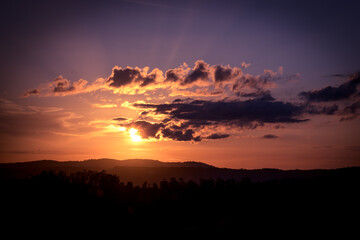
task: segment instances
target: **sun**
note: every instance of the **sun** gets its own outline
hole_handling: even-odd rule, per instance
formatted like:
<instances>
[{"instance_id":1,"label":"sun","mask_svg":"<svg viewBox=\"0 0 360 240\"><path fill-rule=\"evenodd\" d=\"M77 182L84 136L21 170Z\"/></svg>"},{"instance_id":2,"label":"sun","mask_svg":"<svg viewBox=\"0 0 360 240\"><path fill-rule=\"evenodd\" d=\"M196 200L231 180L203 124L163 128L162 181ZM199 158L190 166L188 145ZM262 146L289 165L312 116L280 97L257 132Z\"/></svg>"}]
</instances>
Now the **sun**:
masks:
<instances>
[{"instance_id":1,"label":"sun","mask_svg":"<svg viewBox=\"0 0 360 240\"><path fill-rule=\"evenodd\" d=\"M137 136L138 130L134 128L131 128L129 131L131 139L133 142L138 142L142 141L142 139L138 134Z\"/></svg>"}]
</instances>

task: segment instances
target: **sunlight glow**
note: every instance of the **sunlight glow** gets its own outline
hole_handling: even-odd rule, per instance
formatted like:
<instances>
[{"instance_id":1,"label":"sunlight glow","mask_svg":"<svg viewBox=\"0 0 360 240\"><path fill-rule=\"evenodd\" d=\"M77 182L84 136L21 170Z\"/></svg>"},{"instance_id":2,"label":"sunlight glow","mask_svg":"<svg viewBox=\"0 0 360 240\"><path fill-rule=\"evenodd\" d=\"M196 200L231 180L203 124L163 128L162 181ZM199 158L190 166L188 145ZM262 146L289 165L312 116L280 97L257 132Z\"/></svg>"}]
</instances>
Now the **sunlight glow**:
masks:
<instances>
[{"instance_id":1,"label":"sunlight glow","mask_svg":"<svg viewBox=\"0 0 360 240\"><path fill-rule=\"evenodd\" d=\"M129 131L131 139L133 142L138 142L142 141L142 139L138 134L137 136L138 131L137 129L131 128Z\"/></svg>"},{"instance_id":2,"label":"sunlight glow","mask_svg":"<svg viewBox=\"0 0 360 240\"><path fill-rule=\"evenodd\" d=\"M120 132L118 131L122 132L126 131L126 128L124 127L116 126L112 124L110 125L109 125L105 127L107 133L108 132Z\"/></svg>"}]
</instances>

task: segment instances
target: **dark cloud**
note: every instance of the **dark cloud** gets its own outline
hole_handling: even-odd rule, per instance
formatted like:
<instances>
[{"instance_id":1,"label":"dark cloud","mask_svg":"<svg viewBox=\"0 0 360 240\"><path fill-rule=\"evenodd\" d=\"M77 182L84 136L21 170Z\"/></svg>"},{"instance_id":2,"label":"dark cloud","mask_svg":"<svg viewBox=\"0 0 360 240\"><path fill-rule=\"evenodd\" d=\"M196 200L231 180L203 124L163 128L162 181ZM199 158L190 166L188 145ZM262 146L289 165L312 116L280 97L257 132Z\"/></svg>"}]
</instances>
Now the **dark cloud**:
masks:
<instances>
[{"instance_id":1,"label":"dark cloud","mask_svg":"<svg viewBox=\"0 0 360 240\"><path fill-rule=\"evenodd\" d=\"M184 85L189 84L199 80L205 80L209 78L209 67L207 63L201 60L199 60L195 62L195 66L192 72L187 76L185 78L181 85Z\"/></svg>"},{"instance_id":2,"label":"dark cloud","mask_svg":"<svg viewBox=\"0 0 360 240\"><path fill-rule=\"evenodd\" d=\"M66 79L61 76L58 76L53 82L54 85L53 92L63 92L74 91L75 89L75 88L68 79Z\"/></svg>"},{"instance_id":3,"label":"dark cloud","mask_svg":"<svg viewBox=\"0 0 360 240\"><path fill-rule=\"evenodd\" d=\"M320 114L331 115L335 114L339 111L337 105L327 106L304 104L299 104L280 101L276 101L269 93L261 98L248 99L243 101L237 100L228 101L224 100L215 101L186 99L176 99L171 103L158 104L138 103L131 104L132 106L141 109L145 109L145 113L164 117L157 125L143 121L140 125L138 121L130 124L133 127L148 129L151 125L153 129L152 134L147 134L146 136L159 138L160 136L178 141L200 141L203 139L220 139L229 137L230 135L227 131L234 128L254 129L269 124L288 124L305 122L310 120L302 117L305 114ZM276 136L265 135L264 138L275 138ZM356 111L351 109L355 108L349 106L349 112Z\"/></svg>"},{"instance_id":4,"label":"dark cloud","mask_svg":"<svg viewBox=\"0 0 360 240\"><path fill-rule=\"evenodd\" d=\"M169 69L171 70L166 71L165 76L165 81L173 82L177 82L180 78L178 74L179 73L176 73L174 69Z\"/></svg>"},{"instance_id":5,"label":"dark cloud","mask_svg":"<svg viewBox=\"0 0 360 240\"><path fill-rule=\"evenodd\" d=\"M64 96L101 90L110 90L117 94L126 94L131 95L148 93L153 90L160 89L165 90L168 96L196 96L211 97L217 95L221 95L224 97L234 97L259 98L269 94L269 88L275 87L274 81L282 76L282 68L279 68L279 72L274 72L270 70L264 70L264 74L255 76L243 73L241 67L233 67L221 65L210 65L202 60L195 61L194 68L189 68L185 63L177 68L169 69L164 73L157 68L148 73L149 68L130 67L122 68L117 66L113 68L110 76L106 79L100 78L89 84L86 80L80 79L78 81L72 82L60 76L53 81L45 88L32 89L27 91L24 96L36 95L49 96Z\"/></svg>"},{"instance_id":6,"label":"dark cloud","mask_svg":"<svg viewBox=\"0 0 360 240\"><path fill-rule=\"evenodd\" d=\"M120 117L116 117L118 118L114 118L111 120L120 121L126 121L127 119L128 118Z\"/></svg>"},{"instance_id":7,"label":"dark cloud","mask_svg":"<svg viewBox=\"0 0 360 240\"><path fill-rule=\"evenodd\" d=\"M220 134L214 133L216 134L212 134L206 137L206 139L219 139L226 138L230 136L229 134Z\"/></svg>"},{"instance_id":8,"label":"dark cloud","mask_svg":"<svg viewBox=\"0 0 360 240\"><path fill-rule=\"evenodd\" d=\"M197 81L210 79L210 68L208 64L202 60L199 60L195 62L195 66L194 67L190 72L188 68L181 67L179 68L169 69L165 74L165 82L176 82L181 85L184 86L184 85L188 85Z\"/></svg>"},{"instance_id":9,"label":"dark cloud","mask_svg":"<svg viewBox=\"0 0 360 240\"><path fill-rule=\"evenodd\" d=\"M312 105L308 104L306 108L306 112L310 114L320 114L331 115L335 114L338 110L339 109L338 105L334 104L330 106L322 105Z\"/></svg>"},{"instance_id":10,"label":"dark cloud","mask_svg":"<svg viewBox=\"0 0 360 240\"><path fill-rule=\"evenodd\" d=\"M215 82L222 82L231 80L235 77L241 73L241 70L237 68L238 69L232 69L232 68L227 66L227 67L219 65L217 65L213 67L214 69L214 78Z\"/></svg>"},{"instance_id":11,"label":"dark cloud","mask_svg":"<svg viewBox=\"0 0 360 240\"><path fill-rule=\"evenodd\" d=\"M270 91L266 90L266 91L262 89L256 90L258 91L248 93L240 92L237 93L237 96L249 98L254 98L261 99L267 101L275 101L275 98L271 95Z\"/></svg>"},{"instance_id":12,"label":"dark cloud","mask_svg":"<svg viewBox=\"0 0 360 240\"><path fill-rule=\"evenodd\" d=\"M189 69L186 65L181 67L167 70L165 74L164 82L171 82L179 84L182 88L193 83L198 82L207 82L211 84L235 81L238 77L242 75L242 68L219 65L213 65L211 66L202 60L198 60L192 69ZM224 91L217 89L216 94L222 93Z\"/></svg>"},{"instance_id":13,"label":"dark cloud","mask_svg":"<svg viewBox=\"0 0 360 240\"><path fill-rule=\"evenodd\" d=\"M129 124L124 125L122 126L130 127L134 128L138 130L139 134L142 138L159 138L159 130L165 126L164 124L160 123L152 123L145 121L136 121Z\"/></svg>"},{"instance_id":14,"label":"dark cloud","mask_svg":"<svg viewBox=\"0 0 360 240\"><path fill-rule=\"evenodd\" d=\"M358 92L357 88L360 83L360 73L356 73L346 82L337 87L328 86L328 87L319 90L307 91L302 92L298 95L302 98L310 102L323 102L336 101L348 99L354 95Z\"/></svg>"},{"instance_id":15,"label":"dark cloud","mask_svg":"<svg viewBox=\"0 0 360 240\"><path fill-rule=\"evenodd\" d=\"M220 82L228 80L231 78L231 74L232 74L231 68L224 68L221 66L217 66L215 67L214 78L216 82Z\"/></svg>"},{"instance_id":16,"label":"dark cloud","mask_svg":"<svg viewBox=\"0 0 360 240\"><path fill-rule=\"evenodd\" d=\"M344 83L337 87L329 86L322 89L318 90L309 91L300 93L299 96L307 101L307 112L311 114L321 114L332 115L336 114L342 116L340 121L351 120L356 119L360 114L360 93L359 89L360 79L360 72L350 75L335 74L331 76L342 77L348 76L348 81ZM343 109L339 109L339 107L336 103L331 106L319 105L319 102L324 102L341 101L344 100L348 100L343 102L339 102L340 106L346 103L345 107ZM350 104L347 102L352 102Z\"/></svg>"},{"instance_id":17,"label":"dark cloud","mask_svg":"<svg viewBox=\"0 0 360 240\"><path fill-rule=\"evenodd\" d=\"M201 137L200 136L194 137L194 130L190 129L188 129L184 131L178 130L174 130L167 128L165 129L163 129L162 132L163 137L178 141L201 141Z\"/></svg>"},{"instance_id":18,"label":"dark cloud","mask_svg":"<svg viewBox=\"0 0 360 240\"><path fill-rule=\"evenodd\" d=\"M201 136L194 136L196 132L192 129L188 129L188 125L177 126L170 123L172 122L164 123L153 123L146 121L142 120L140 121L135 121L131 123L127 124L122 124L120 125L129 128L133 128L137 129L140 136L145 139L154 138L159 139L161 135L164 138L171 139L177 141L201 141Z\"/></svg>"},{"instance_id":19,"label":"dark cloud","mask_svg":"<svg viewBox=\"0 0 360 240\"><path fill-rule=\"evenodd\" d=\"M83 79L79 79L78 81L72 82L69 80L60 75L53 82L49 84L49 91L48 95L54 95L58 96L61 95L63 96L68 95L85 92L86 90L87 81Z\"/></svg>"},{"instance_id":20,"label":"dark cloud","mask_svg":"<svg viewBox=\"0 0 360 240\"><path fill-rule=\"evenodd\" d=\"M268 134L263 136L262 137L262 138L267 139L273 139L278 138L280 137L272 134Z\"/></svg>"},{"instance_id":21,"label":"dark cloud","mask_svg":"<svg viewBox=\"0 0 360 240\"><path fill-rule=\"evenodd\" d=\"M150 112L146 111L144 111L140 113L140 116L145 117L146 117L146 115Z\"/></svg>"},{"instance_id":22,"label":"dark cloud","mask_svg":"<svg viewBox=\"0 0 360 240\"><path fill-rule=\"evenodd\" d=\"M112 76L108 78L108 82L110 82L109 86L114 87L119 87L130 84L132 82L140 77L140 71L137 69L127 68L123 69L119 68L115 68L114 67Z\"/></svg>"},{"instance_id":23,"label":"dark cloud","mask_svg":"<svg viewBox=\"0 0 360 240\"><path fill-rule=\"evenodd\" d=\"M301 119L301 115L307 111L305 105L299 105L278 101L272 99L261 98L242 101L216 101L194 100L177 100L172 103L164 104L156 104L136 103L132 106L144 109L148 109L147 112L164 115L164 121L155 124L144 121L137 121L127 125L138 129L143 138L153 137L159 138L161 132L162 137L172 139L178 141L199 141L203 139L221 139L231 136L223 132L210 134L206 134L206 131L197 131L206 127L217 127L221 126L228 127L236 127L253 129L268 123L297 123L307 121L307 119ZM271 138L269 135L264 138ZM178 124L173 123L178 122Z\"/></svg>"},{"instance_id":24,"label":"dark cloud","mask_svg":"<svg viewBox=\"0 0 360 240\"><path fill-rule=\"evenodd\" d=\"M347 106L342 110L340 114L344 116L340 119L340 121L351 120L356 119L360 114L360 101L357 101Z\"/></svg>"},{"instance_id":25,"label":"dark cloud","mask_svg":"<svg viewBox=\"0 0 360 240\"><path fill-rule=\"evenodd\" d=\"M344 110L344 112L349 114L353 114L357 113L360 108L360 101L359 101L357 102L356 102L350 105L345 107Z\"/></svg>"},{"instance_id":26,"label":"dark cloud","mask_svg":"<svg viewBox=\"0 0 360 240\"><path fill-rule=\"evenodd\" d=\"M202 139L219 139L231 136L225 133L206 134L206 131L201 133L195 134L199 130L208 127L216 127L220 126L231 127L236 127L252 129L262 126L267 123L297 123L307 121L307 119L300 119L301 115L305 112L305 106L277 101L273 99L260 98L243 101L216 101L194 100L177 100L172 103L166 104L156 104L136 103L132 106L144 109L149 109L146 111L155 114L160 114L165 115L162 124L156 127L157 132L161 128L161 133L164 138L168 138L179 141L199 141ZM174 124L174 122L179 122L182 124ZM155 131L153 135L156 136Z\"/></svg>"},{"instance_id":27,"label":"dark cloud","mask_svg":"<svg viewBox=\"0 0 360 240\"><path fill-rule=\"evenodd\" d=\"M114 67L113 70L112 75L106 80L110 87L119 88L125 86L126 86L132 83L136 83L139 87L143 87L147 86L156 82L158 75L158 74L162 76L162 72L158 69L154 69L151 73L147 73L146 70L138 68L134 68L128 67L124 69L118 67Z\"/></svg>"},{"instance_id":28,"label":"dark cloud","mask_svg":"<svg viewBox=\"0 0 360 240\"><path fill-rule=\"evenodd\" d=\"M246 75L242 76L235 81L232 87L232 90L237 96L242 97L257 97L255 98L261 97L266 95L270 95L270 91L268 89L274 86L274 82L278 77L275 72L271 74L267 73L266 75L260 76L254 77L256 76Z\"/></svg>"},{"instance_id":29,"label":"dark cloud","mask_svg":"<svg viewBox=\"0 0 360 240\"><path fill-rule=\"evenodd\" d=\"M221 122L235 121L242 125L256 121L263 123L290 123L307 121L298 118L303 112L303 106L298 106L294 104L277 101L269 101L262 99L251 99L253 100L239 101L214 101L196 100L191 102L185 103L157 104L134 104L135 107L152 108L155 113L167 114L170 118L174 119Z\"/></svg>"},{"instance_id":30,"label":"dark cloud","mask_svg":"<svg viewBox=\"0 0 360 240\"><path fill-rule=\"evenodd\" d=\"M140 86L143 87L144 87L150 84L155 83L156 75L157 74L152 74L148 75L148 76L141 79L141 83Z\"/></svg>"},{"instance_id":31,"label":"dark cloud","mask_svg":"<svg viewBox=\"0 0 360 240\"><path fill-rule=\"evenodd\" d=\"M89 86L87 81L83 79L79 79L79 80L73 82L67 79L60 75L60 76L57 77L51 82L38 88L26 91L23 96L26 97L33 95L42 96L64 96L71 95L88 92L92 92L97 90L101 88L99 82L95 82L94 84Z\"/></svg>"},{"instance_id":32,"label":"dark cloud","mask_svg":"<svg viewBox=\"0 0 360 240\"><path fill-rule=\"evenodd\" d=\"M36 89L31 90L27 90L23 95L23 97L28 97L32 95L39 95L40 94L40 90L36 88Z\"/></svg>"}]
</instances>

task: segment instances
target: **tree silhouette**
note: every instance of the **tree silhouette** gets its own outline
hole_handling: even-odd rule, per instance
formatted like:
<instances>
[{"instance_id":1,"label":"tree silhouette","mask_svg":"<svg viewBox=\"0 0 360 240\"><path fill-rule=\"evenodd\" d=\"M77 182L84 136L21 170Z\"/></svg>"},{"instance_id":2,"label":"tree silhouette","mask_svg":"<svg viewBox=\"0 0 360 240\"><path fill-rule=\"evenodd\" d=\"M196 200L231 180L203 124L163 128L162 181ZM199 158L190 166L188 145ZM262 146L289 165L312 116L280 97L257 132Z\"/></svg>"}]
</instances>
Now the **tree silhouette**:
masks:
<instances>
[{"instance_id":1,"label":"tree silhouette","mask_svg":"<svg viewBox=\"0 0 360 240\"><path fill-rule=\"evenodd\" d=\"M172 178L168 180L164 179L159 184L144 182L141 187L129 182L125 183L120 181L120 177L103 171L80 171L69 174L63 172L47 171L37 175L23 179L1 179L0 184L2 195L2 206L6 206L3 212L4 218L12 219L16 216L38 216L38 224L61 224L61 220L56 216L67 216L68 222L74 224L87 224L98 228L112 226L124 228L153 228L160 227L166 229L211 229L245 229L255 224L259 227L268 227L275 228L279 226L288 227L301 226L305 220L307 224L325 224L329 227L335 225L342 226L346 223L348 228L354 224L349 219L359 213L357 190L359 186L359 170L327 172L322 176L314 178L298 178L268 181L264 182L253 182L248 177L239 181L218 179L202 179L199 183L189 180ZM340 222L336 217L342 218Z\"/></svg>"}]
</instances>

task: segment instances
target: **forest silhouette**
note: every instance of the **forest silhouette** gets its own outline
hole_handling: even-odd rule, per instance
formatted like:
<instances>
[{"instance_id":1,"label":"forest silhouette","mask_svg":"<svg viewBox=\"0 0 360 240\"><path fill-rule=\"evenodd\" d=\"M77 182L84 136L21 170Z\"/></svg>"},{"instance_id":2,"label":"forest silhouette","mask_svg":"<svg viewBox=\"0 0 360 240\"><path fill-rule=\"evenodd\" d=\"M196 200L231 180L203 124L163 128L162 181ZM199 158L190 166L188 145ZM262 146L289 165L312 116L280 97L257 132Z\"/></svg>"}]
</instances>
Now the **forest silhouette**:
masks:
<instances>
[{"instance_id":1,"label":"forest silhouette","mask_svg":"<svg viewBox=\"0 0 360 240\"><path fill-rule=\"evenodd\" d=\"M85 226L89 229L125 230L136 229L190 231L211 231L234 230L249 231L256 228L278 230L284 229L296 231L319 229L326 231L343 227L349 230L356 229L357 217L359 213L359 199L358 194L360 178L360 168L346 168L323 172L320 176L277 179L256 182L246 177L238 181L231 179L201 179L197 182L180 178L164 179L158 183L154 182L144 182L140 185L121 181L121 177L104 171L83 170L70 173L50 170L27 178L0 178L1 196L2 218L6 220L6 226L29 227L40 226L44 228L63 228Z\"/></svg>"}]
</instances>

